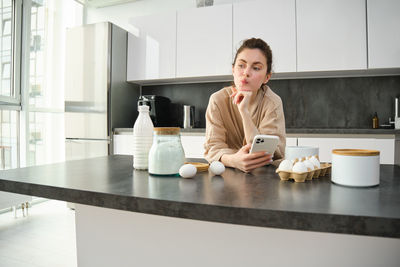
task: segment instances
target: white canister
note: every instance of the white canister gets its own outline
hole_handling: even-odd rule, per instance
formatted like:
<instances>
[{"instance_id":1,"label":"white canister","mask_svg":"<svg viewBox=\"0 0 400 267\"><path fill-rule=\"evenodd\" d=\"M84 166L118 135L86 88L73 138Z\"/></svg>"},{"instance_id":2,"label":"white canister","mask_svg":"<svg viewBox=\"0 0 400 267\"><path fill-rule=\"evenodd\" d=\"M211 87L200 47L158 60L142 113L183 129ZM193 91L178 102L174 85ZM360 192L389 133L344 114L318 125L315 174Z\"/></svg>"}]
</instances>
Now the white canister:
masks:
<instances>
[{"instance_id":1,"label":"white canister","mask_svg":"<svg viewBox=\"0 0 400 267\"><path fill-rule=\"evenodd\" d=\"M318 147L304 146L286 146L285 151L285 159L293 160L297 158L309 157L310 156L319 155L319 149Z\"/></svg>"},{"instance_id":2,"label":"white canister","mask_svg":"<svg viewBox=\"0 0 400 267\"><path fill-rule=\"evenodd\" d=\"M375 150L355 149L334 149L332 152L332 172L331 179L334 183L347 186L364 187L375 186L379 184L380 176L380 151Z\"/></svg>"},{"instance_id":3,"label":"white canister","mask_svg":"<svg viewBox=\"0 0 400 267\"><path fill-rule=\"evenodd\" d=\"M150 150L148 162L149 164L148 170L150 174L157 175L167 175L165 176L174 175L179 175L179 168L184 164L185 160L185 154L181 143L180 136L180 128L172 127L158 127L154 129L154 137L153 144Z\"/></svg>"}]
</instances>

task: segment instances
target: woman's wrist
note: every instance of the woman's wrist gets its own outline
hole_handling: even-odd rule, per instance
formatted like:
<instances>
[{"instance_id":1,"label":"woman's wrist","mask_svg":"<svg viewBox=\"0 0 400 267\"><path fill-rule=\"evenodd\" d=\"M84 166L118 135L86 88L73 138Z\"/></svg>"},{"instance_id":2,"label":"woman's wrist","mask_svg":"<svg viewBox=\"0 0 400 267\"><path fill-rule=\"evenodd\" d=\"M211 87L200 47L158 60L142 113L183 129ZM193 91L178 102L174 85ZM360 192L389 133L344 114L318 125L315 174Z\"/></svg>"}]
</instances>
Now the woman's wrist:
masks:
<instances>
[{"instance_id":1,"label":"woman's wrist","mask_svg":"<svg viewBox=\"0 0 400 267\"><path fill-rule=\"evenodd\" d=\"M240 113L243 119L248 118L250 117L250 113L248 109L246 108L242 108L244 109L239 109L239 113Z\"/></svg>"},{"instance_id":2,"label":"woman's wrist","mask_svg":"<svg viewBox=\"0 0 400 267\"><path fill-rule=\"evenodd\" d=\"M243 125L246 142L247 144L252 143L254 136L258 134L258 130L256 126L254 125L250 112L243 112L241 114Z\"/></svg>"},{"instance_id":3,"label":"woman's wrist","mask_svg":"<svg viewBox=\"0 0 400 267\"><path fill-rule=\"evenodd\" d=\"M232 159L234 154L225 154L221 156L221 161L225 166L230 167L235 167Z\"/></svg>"},{"instance_id":4,"label":"woman's wrist","mask_svg":"<svg viewBox=\"0 0 400 267\"><path fill-rule=\"evenodd\" d=\"M243 121L250 119L251 119L251 116L249 111L248 108L242 108L244 109L239 109L239 112L241 116Z\"/></svg>"}]
</instances>

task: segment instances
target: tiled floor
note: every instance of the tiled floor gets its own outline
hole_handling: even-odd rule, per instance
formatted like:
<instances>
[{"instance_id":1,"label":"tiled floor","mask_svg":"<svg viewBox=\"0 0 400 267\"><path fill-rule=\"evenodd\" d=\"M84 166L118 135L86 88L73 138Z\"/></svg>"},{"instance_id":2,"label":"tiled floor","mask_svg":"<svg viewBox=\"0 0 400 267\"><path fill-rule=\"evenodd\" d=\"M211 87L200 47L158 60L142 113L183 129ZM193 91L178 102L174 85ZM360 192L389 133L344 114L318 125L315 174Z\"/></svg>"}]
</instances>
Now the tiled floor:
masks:
<instances>
[{"instance_id":1,"label":"tiled floor","mask_svg":"<svg viewBox=\"0 0 400 267\"><path fill-rule=\"evenodd\" d=\"M24 267L28 266L35 267L53 267L57 266L64 267L77 267L76 258L75 227L75 213L67 207L65 202L50 200L35 205L29 209L29 216L23 218L21 210L17 210L18 218L14 219L14 212L9 212L0 214L0 267Z\"/></svg>"}]
</instances>

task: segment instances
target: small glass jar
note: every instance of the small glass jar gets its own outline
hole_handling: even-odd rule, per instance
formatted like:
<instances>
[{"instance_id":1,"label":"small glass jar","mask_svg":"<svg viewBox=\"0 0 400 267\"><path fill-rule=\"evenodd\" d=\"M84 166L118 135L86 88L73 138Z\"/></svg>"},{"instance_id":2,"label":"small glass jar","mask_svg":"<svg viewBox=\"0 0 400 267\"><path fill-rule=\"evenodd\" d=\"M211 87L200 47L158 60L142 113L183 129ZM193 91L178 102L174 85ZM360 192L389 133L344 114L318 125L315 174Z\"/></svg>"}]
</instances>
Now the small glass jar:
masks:
<instances>
[{"instance_id":1,"label":"small glass jar","mask_svg":"<svg viewBox=\"0 0 400 267\"><path fill-rule=\"evenodd\" d=\"M148 170L150 174L157 175L179 175L179 168L184 164L185 160L185 156L183 148L181 143L180 136L180 128L174 127L160 127L154 128L153 139L153 143L149 153L149 165Z\"/></svg>"}]
</instances>

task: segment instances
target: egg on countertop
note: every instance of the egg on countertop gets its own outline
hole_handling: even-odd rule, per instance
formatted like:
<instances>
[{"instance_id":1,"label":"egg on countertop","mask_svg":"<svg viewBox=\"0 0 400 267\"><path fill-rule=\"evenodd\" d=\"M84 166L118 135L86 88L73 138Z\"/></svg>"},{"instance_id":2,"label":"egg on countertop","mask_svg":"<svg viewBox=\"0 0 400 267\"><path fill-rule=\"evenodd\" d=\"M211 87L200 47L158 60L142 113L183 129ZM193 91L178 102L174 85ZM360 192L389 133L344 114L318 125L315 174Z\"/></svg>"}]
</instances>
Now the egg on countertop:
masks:
<instances>
[{"instance_id":1,"label":"egg on countertop","mask_svg":"<svg viewBox=\"0 0 400 267\"><path fill-rule=\"evenodd\" d=\"M306 165L305 166L310 170L308 171L313 171L315 168L314 164L309 160L306 160L302 162Z\"/></svg>"},{"instance_id":2,"label":"egg on countertop","mask_svg":"<svg viewBox=\"0 0 400 267\"><path fill-rule=\"evenodd\" d=\"M316 168L320 168L320 161L314 156L312 156L309 160Z\"/></svg>"},{"instance_id":3,"label":"egg on countertop","mask_svg":"<svg viewBox=\"0 0 400 267\"><path fill-rule=\"evenodd\" d=\"M294 164L292 171L295 172L299 173L306 172L308 171L306 165L302 162L298 162Z\"/></svg>"},{"instance_id":4,"label":"egg on countertop","mask_svg":"<svg viewBox=\"0 0 400 267\"><path fill-rule=\"evenodd\" d=\"M191 178L195 176L197 172L197 168L194 165L190 164L185 164L180 167L179 172L180 176L184 178Z\"/></svg>"},{"instance_id":5,"label":"egg on countertop","mask_svg":"<svg viewBox=\"0 0 400 267\"><path fill-rule=\"evenodd\" d=\"M214 175L221 175L225 170L225 166L219 161L215 161L211 163L209 169Z\"/></svg>"},{"instance_id":6,"label":"egg on countertop","mask_svg":"<svg viewBox=\"0 0 400 267\"><path fill-rule=\"evenodd\" d=\"M292 161L287 159L286 159L282 161L279 166L278 169L282 171L288 171L288 172L292 171L293 165Z\"/></svg>"}]
</instances>

